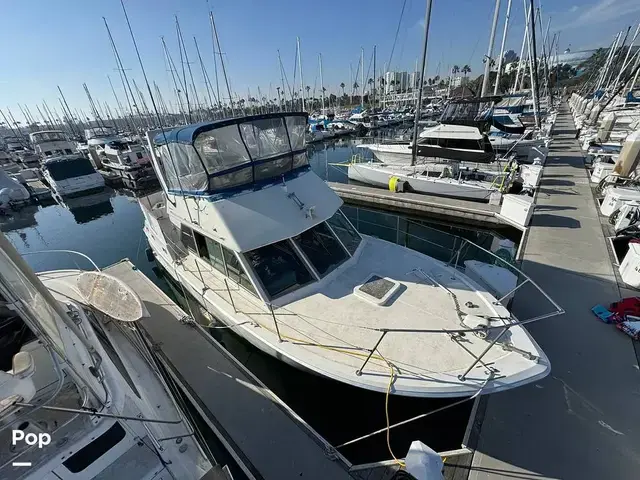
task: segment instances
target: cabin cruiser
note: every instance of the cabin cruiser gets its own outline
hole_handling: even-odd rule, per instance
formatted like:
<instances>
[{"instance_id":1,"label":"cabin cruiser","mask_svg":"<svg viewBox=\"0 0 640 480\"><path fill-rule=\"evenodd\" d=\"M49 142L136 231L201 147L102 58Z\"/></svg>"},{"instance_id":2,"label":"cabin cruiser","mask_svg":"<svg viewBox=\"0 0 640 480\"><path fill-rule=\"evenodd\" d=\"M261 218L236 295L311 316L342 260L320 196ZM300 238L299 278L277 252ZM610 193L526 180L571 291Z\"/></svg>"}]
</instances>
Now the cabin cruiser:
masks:
<instances>
[{"instance_id":1,"label":"cabin cruiser","mask_svg":"<svg viewBox=\"0 0 640 480\"><path fill-rule=\"evenodd\" d=\"M257 348L297 368L366 390L388 392L390 377L394 378L391 394L420 397L456 397L507 390L545 377L551 368L545 354L500 301L456 267L404 247L359 233L341 211L342 201L309 167L304 138L308 117L302 113L273 113L184 126L168 131L148 132L147 139L162 191L139 199L144 216L144 230L154 257L166 273L194 297L201 307ZM479 325L509 330L508 340L501 335L466 335L462 338L450 338L449 331L473 329Z\"/></svg>"},{"instance_id":2,"label":"cabin cruiser","mask_svg":"<svg viewBox=\"0 0 640 480\"><path fill-rule=\"evenodd\" d=\"M365 128L369 130L370 129L374 129L378 127L375 121L375 118L369 115L369 114L366 110L359 113L355 113L348 118L349 121L357 125L361 125Z\"/></svg>"},{"instance_id":3,"label":"cabin cruiser","mask_svg":"<svg viewBox=\"0 0 640 480\"><path fill-rule=\"evenodd\" d=\"M419 135L417 153L418 161L436 161L442 159L480 163L490 163L496 158L493 149L486 135L474 126L455 125L442 123L424 130ZM407 141L401 141L392 143L381 143L360 145L357 147L369 150L378 161L389 164L410 164L412 156L412 143Z\"/></svg>"},{"instance_id":4,"label":"cabin cruiser","mask_svg":"<svg viewBox=\"0 0 640 480\"><path fill-rule=\"evenodd\" d=\"M42 168L44 181L48 183L54 195L59 199L66 197L77 196L98 192L103 190L105 186L104 178L96 170L89 160L79 155L64 155L66 156L49 157L44 160Z\"/></svg>"},{"instance_id":5,"label":"cabin cruiser","mask_svg":"<svg viewBox=\"0 0 640 480\"><path fill-rule=\"evenodd\" d=\"M161 479L200 480L212 470L215 459L209 457L182 408L160 372L155 354L135 322L150 316L145 304L129 285L99 271L61 270L35 274L4 235L0 233L0 295L23 321L36 338L25 340L11 359L11 365L0 370L0 478L29 480L52 479L97 479L142 480ZM154 304L156 312L165 308Z\"/></svg>"},{"instance_id":6,"label":"cabin cruiser","mask_svg":"<svg viewBox=\"0 0 640 480\"><path fill-rule=\"evenodd\" d=\"M44 130L42 131L34 132L29 135L32 146L35 153L44 159L64 155L70 155L77 153L76 144L68 139L68 138L64 132L57 130Z\"/></svg>"},{"instance_id":7,"label":"cabin cruiser","mask_svg":"<svg viewBox=\"0 0 640 480\"><path fill-rule=\"evenodd\" d=\"M21 150L14 153L17 162L23 166L24 168L28 168L37 167L40 165L40 157L32 151L24 149L26 150Z\"/></svg>"},{"instance_id":8,"label":"cabin cruiser","mask_svg":"<svg viewBox=\"0 0 640 480\"><path fill-rule=\"evenodd\" d=\"M145 148L139 144L119 139L109 141L104 144L103 152L100 158L102 169L108 172L114 172L127 182L126 186L137 188L142 188L157 180L148 154Z\"/></svg>"}]
</instances>

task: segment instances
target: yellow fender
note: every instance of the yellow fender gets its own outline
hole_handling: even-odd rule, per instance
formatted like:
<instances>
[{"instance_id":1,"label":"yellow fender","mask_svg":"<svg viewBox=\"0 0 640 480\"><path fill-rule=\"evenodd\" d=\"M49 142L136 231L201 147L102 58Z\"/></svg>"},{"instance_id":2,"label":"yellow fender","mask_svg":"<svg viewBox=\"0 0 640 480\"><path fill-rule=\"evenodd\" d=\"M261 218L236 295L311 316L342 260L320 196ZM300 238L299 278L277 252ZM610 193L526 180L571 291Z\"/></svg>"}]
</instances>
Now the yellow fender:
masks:
<instances>
[{"instance_id":1,"label":"yellow fender","mask_svg":"<svg viewBox=\"0 0 640 480\"><path fill-rule=\"evenodd\" d=\"M399 178L394 176L391 176L389 179L389 185L388 183L389 191L396 192L397 184L397 183L399 180Z\"/></svg>"}]
</instances>

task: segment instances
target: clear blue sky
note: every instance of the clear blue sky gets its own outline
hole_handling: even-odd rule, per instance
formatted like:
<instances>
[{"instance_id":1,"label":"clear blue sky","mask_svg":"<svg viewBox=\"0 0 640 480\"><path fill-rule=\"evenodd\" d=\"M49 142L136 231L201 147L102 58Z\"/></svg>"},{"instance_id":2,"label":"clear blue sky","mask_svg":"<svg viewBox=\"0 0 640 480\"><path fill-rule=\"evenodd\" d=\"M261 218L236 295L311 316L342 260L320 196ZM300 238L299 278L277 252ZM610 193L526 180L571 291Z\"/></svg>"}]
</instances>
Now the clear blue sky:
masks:
<instances>
[{"instance_id":1,"label":"clear blue sky","mask_svg":"<svg viewBox=\"0 0 640 480\"><path fill-rule=\"evenodd\" d=\"M284 0L209 0L214 13L234 92L246 97L248 87L257 98L259 86L264 95L275 97L280 78L276 50L280 49L288 77L292 81L296 35L301 37L304 81L319 92L318 53L323 55L325 88L338 93L340 81L349 84L349 63L356 69L362 46L365 50L365 66L368 70L373 44L378 48L378 72L388 60L404 0L325 0L321 2ZM89 111L82 83L87 84L95 100L115 104L107 79L109 73L123 102L123 96L102 18L106 16L129 76L144 90L144 83L122 12L119 0L84 1L78 0L23 0L4 2L0 30L3 64L0 74L0 108L9 107L17 119L23 120L17 104L26 104L36 116L36 105L45 101L60 112L56 85L60 85L71 106ZM164 35L175 63L179 62L173 15L178 15L191 62L196 59L192 36L197 38L209 75L213 78L212 51L206 0L125 0L149 79L157 81L167 102L173 101L159 37ZM429 43L428 76L441 75L453 64L472 66L472 77L482 72L481 58L486 52L494 0L434 0ZM616 32L640 21L640 0L597 0L584 4L577 0L555 0L542 5L543 23L551 16L551 33L561 30L560 49L565 49L570 43L572 50L608 45ZM421 48L425 0L408 0L390 69L412 71ZM519 53L524 23L523 0L513 0L507 47ZM507 0L502 0L500 26L495 44L499 47ZM199 66L196 62L193 67L198 87L204 92Z\"/></svg>"}]
</instances>

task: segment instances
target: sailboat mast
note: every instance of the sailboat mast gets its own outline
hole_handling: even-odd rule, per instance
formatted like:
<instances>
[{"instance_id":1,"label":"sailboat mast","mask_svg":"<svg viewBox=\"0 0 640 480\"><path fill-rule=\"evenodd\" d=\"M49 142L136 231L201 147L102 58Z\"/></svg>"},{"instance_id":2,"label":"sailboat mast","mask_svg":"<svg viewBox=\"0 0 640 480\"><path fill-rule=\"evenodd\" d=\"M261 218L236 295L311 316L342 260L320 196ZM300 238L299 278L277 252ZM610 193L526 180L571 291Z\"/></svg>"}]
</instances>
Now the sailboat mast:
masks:
<instances>
[{"instance_id":1,"label":"sailboat mast","mask_svg":"<svg viewBox=\"0 0 640 480\"><path fill-rule=\"evenodd\" d=\"M322 62L322 55L323 54L319 53L319 70L321 86L321 100L322 108L321 113L325 114L324 113L325 109L325 102L324 85L323 81Z\"/></svg>"},{"instance_id":2,"label":"sailboat mast","mask_svg":"<svg viewBox=\"0 0 640 480\"><path fill-rule=\"evenodd\" d=\"M186 78L186 73L184 60L183 55L183 51L181 47L180 39L181 35L177 16L175 16L176 32L178 42L180 61L182 73L182 78L183 92L185 96L186 105L188 117L188 122L192 124L191 108L187 83Z\"/></svg>"},{"instance_id":3,"label":"sailboat mast","mask_svg":"<svg viewBox=\"0 0 640 480\"><path fill-rule=\"evenodd\" d=\"M184 60L187 66L188 73L190 78L197 110L199 119L203 121L204 119L202 115L201 105L199 99L192 71L183 37L177 16L176 17L176 22L179 39L179 47L183 50L184 54ZM186 79L185 84L186 86Z\"/></svg>"},{"instance_id":4,"label":"sailboat mast","mask_svg":"<svg viewBox=\"0 0 640 480\"><path fill-rule=\"evenodd\" d=\"M108 80L113 94L119 109L124 115L124 110L120 101L116 93L109 75L107 75ZM125 114L124 116L124 120L127 125L128 128L131 129L131 125L129 125L129 122Z\"/></svg>"},{"instance_id":5,"label":"sailboat mast","mask_svg":"<svg viewBox=\"0 0 640 480\"><path fill-rule=\"evenodd\" d=\"M176 98L178 103L179 113L181 113L183 117L185 124L189 124L190 122L187 116L187 114L183 106L182 99L180 94L182 90L178 87L178 83L176 77L175 67L172 60L165 43L163 35L160 37L167 63L171 76L176 94ZM179 81L179 75L178 78Z\"/></svg>"},{"instance_id":6,"label":"sailboat mast","mask_svg":"<svg viewBox=\"0 0 640 480\"><path fill-rule=\"evenodd\" d=\"M112 36L107 22L105 17L102 17L108 34L119 72L125 93L125 97L133 120L134 106L139 118L140 116L140 112L137 107L133 93L130 85L118 51ZM131 102L131 101L133 101L133 106ZM134 127L136 126L134 121Z\"/></svg>"},{"instance_id":7,"label":"sailboat mast","mask_svg":"<svg viewBox=\"0 0 640 480\"><path fill-rule=\"evenodd\" d=\"M221 65L230 101L230 105L232 113L232 116L235 116L235 113L229 79L227 74L225 64L223 58L217 30L212 12L210 10L210 19L213 30L215 37L216 42Z\"/></svg>"},{"instance_id":8,"label":"sailboat mast","mask_svg":"<svg viewBox=\"0 0 640 480\"><path fill-rule=\"evenodd\" d=\"M286 94L284 76L284 71L283 67L280 52L278 48L277 52L279 65L281 80L282 95L284 96L285 100L285 108L284 108L286 111ZM293 106L293 98L291 98L292 104ZM278 90L279 97L280 97L280 93ZM280 102L280 98L279 99Z\"/></svg>"},{"instance_id":9,"label":"sailboat mast","mask_svg":"<svg viewBox=\"0 0 640 480\"><path fill-rule=\"evenodd\" d=\"M213 18L213 15L211 11L209 11L209 16L211 29L212 43L213 52L214 68L214 72L216 84L216 94L218 101L218 105L220 109L222 106L220 103L220 94L219 81L217 61L217 56L218 52L216 51L215 30L215 26Z\"/></svg>"},{"instance_id":10,"label":"sailboat mast","mask_svg":"<svg viewBox=\"0 0 640 480\"><path fill-rule=\"evenodd\" d=\"M300 41L299 37L296 37L297 45L298 60L298 64L300 72L301 92L301 102L302 110L304 113L305 109L305 99L304 86L302 66L301 60Z\"/></svg>"},{"instance_id":11,"label":"sailboat mast","mask_svg":"<svg viewBox=\"0 0 640 480\"><path fill-rule=\"evenodd\" d=\"M361 108L364 109L364 90L365 80L364 75L365 77L364 66L364 49L365 48L361 47L361 83L360 87L361 91Z\"/></svg>"},{"instance_id":12,"label":"sailboat mast","mask_svg":"<svg viewBox=\"0 0 640 480\"><path fill-rule=\"evenodd\" d=\"M372 86L373 92L373 101L372 105L375 113L376 103L376 88L377 84L376 82L377 78L376 77L376 45L374 45L373 52L373 82Z\"/></svg>"},{"instance_id":13,"label":"sailboat mast","mask_svg":"<svg viewBox=\"0 0 640 480\"><path fill-rule=\"evenodd\" d=\"M531 39L530 46L531 44L530 60L533 101L535 122L537 127L540 128L539 107L539 84L537 76L538 75L537 54L536 47L535 24L535 16L533 13L534 8L533 4L534 0L530 0L531 9L532 13L531 18Z\"/></svg>"},{"instance_id":14,"label":"sailboat mast","mask_svg":"<svg viewBox=\"0 0 640 480\"><path fill-rule=\"evenodd\" d=\"M491 62L492 60L494 43L500 8L500 4L501 0L496 0L495 6L492 26L490 34L489 44L487 54L485 58L485 65L483 82L482 86L481 95L483 97L487 95L490 82Z\"/></svg>"},{"instance_id":15,"label":"sailboat mast","mask_svg":"<svg viewBox=\"0 0 640 480\"><path fill-rule=\"evenodd\" d=\"M211 110L212 115L215 109L215 105L212 98L213 89L208 76L206 69L202 60L197 41L195 35L193 38L197 54L205 84L206 89L209 103Z\"/></svg>"},{"instance_id":16,"label":"sailboat mast","mask_svg":"<svg viewBox=\"0 0 640 480\"><path fill-rule=\"evenodd\" d=\"M497 75L494 90L494 95L498 95L499 86L501 75L503 63L504 52L507 35L511 8L512 0L508 0L506 15L504 26L499 59L498 64Z\"/></svg>"},{"instance_id":17,"label":"sailboat mast","mask_svg":"<svg viewBox=\"0 0 640 480\"><path fill-rule=\"evenodd\" d=\"M514 93L518 88L518 81L522 67L523 57L525 53L525 45L527 45L528 35L529 21L530 9L527 5L527 0L523 0L523 4L525 13L525 26L523 38L520 55L518 59L518 64L514 81L513 88ZM525 72L526 70L526 62L525 64Z\"/></svg>"},{"instance_id":18,"label":"sailboat mast","mask_svg":"<svg viewBox=\"0 0 640 480\"><path fill-rule=\"evenodd\" d=\"M418 95L413 129L412 144L412 155L411 164L413 167L416 163L418 133L419 127L419 122L421 114L421 109L423 88L427 57L427 52L429 32L431 12L432 8L432 0L427 0L427 4L425 16L424 41L421 62L420 78L418 90Z\"/></svg>"}]
</instances>

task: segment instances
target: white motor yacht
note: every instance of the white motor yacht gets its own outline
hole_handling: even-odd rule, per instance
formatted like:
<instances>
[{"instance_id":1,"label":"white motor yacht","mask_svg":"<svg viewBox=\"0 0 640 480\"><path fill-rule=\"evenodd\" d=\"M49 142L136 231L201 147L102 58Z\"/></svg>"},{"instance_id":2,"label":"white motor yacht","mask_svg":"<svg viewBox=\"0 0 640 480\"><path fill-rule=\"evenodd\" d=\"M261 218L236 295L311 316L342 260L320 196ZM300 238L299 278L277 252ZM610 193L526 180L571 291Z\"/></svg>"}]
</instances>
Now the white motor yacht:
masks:
<instances>
[{"instance_id":1,"label":"white motor yacht","mask_svg":"<svg viewBox=\"0 0 640 480\"><path fill-rule=\"evenodd\" d=\"M104 178L96 170L90 160L79 155L68 155L46 158L42 163L43 178L48 184L52 191L52 193L60 199L67 197L83 195L98 192L104 189L105 183Z\"/></svg>"},{"instance_id":2,"label":"white motor yacht","mask_svg":"<svg viewBox=\"0 0 640 480\"><path fill-rule=\"evenodd\" d=\"M44 159L64 155L71 155L77 152L76 144L70 140L64 132L56 130L44 130L42 131L34 132L29 135L31 143L35 153Z\"/></svg>"},{"instance_id":3,"label":"white motor yacht","mask_svg":"<svg viewBox=\"0 0 640 480\"><path fill-rule=\"evenodd\" d=\"M160 373L151 348L136 326L136 321L149 315L144 303L128 285L99 271L62 270L35 274L3 234L0 234L0 293L35 336L35 340L25 343L13 358L10 368L0 368L0 478L30 480L53 479L86 479L153 480L165 479L200 480L211 471L214 460L209 458L194 434L194 430Z\"/></svg>"},{"instance_id":4,"label":"white motor yacht","mask_svg":"<svg viewBox=\"0 0 640 480\"><path fill-rule=\"evenodd\" d=\"M144 230L155 259L168 275L194 297L201 308L261 350L297 368L363 389L414 397L458 397L506 390L540 379L549 373L549 360L520 323L557 315L561 310L519 322L488 288L466 276L462 268L463 262L447 263L383 240L358 233L340 210L343 201L309 168L304 139L307 122L306 113L279 113L229 119L148 133L149 149L163 191L139 199L145 219ZM503 302L511 292L501 292Z\"/></svg>"},{"instance_id":5,"label":"white motor yacht","mask_svg":"<svg viewBox=\"0 0 640 480\"><path fill-rule=\"evenodd\" d=\"M108 171L114 172L124 179L130 180L140 187L147 184L156 179L151 162L150 158L145 148L139 144L122 140L112 140L104 144L103 154L101 158L102 167Z\"/></svg>"}]
</instances>

